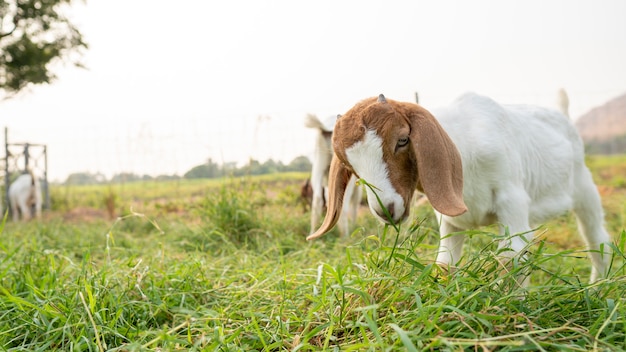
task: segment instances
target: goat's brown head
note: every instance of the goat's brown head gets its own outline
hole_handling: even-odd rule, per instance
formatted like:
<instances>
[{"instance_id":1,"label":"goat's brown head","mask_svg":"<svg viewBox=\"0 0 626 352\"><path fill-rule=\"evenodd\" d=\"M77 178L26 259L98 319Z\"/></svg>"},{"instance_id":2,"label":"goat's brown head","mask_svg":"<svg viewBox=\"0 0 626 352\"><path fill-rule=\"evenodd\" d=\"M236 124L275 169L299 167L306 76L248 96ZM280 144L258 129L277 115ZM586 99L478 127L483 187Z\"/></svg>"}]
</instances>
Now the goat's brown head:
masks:
<instances>
[{"instance_id":1,"label":"goat's brown head","mask_svg":"<svg viewBox=\"0 0 626 352\"><path fill-rule=\"evenodd\" d=\"M463 201L463 182L461 158L455 145L433 116L419 105L388 100L382 94L377 98L368 98L358 103L337 121L333 135L334 154L331 163L329 175L329 197L326 217L321 227L314 233L307 237L308 240L319 237L331 230L338 220L347 183L351 175L355 174L374 187L376 194L370 188L366 189L368 202L371 212L385 223L389 221L380 203L387 209L394 223L405 220L409 213L411 201L416 189L426 194L435 209L445 215L456 216L468 211Z\"/></svg>"}]
</instances>

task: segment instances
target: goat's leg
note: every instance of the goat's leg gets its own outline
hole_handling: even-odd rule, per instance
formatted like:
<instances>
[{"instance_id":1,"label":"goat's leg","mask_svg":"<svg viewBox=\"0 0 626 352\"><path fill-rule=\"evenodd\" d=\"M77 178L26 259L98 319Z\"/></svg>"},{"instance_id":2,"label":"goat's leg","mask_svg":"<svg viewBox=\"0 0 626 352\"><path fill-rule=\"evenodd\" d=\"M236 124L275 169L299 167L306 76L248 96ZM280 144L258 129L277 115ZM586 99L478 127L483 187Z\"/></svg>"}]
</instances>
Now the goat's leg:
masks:
<instances>
[{"instance_id":1,"label":"goat's leg","mask_svg":"<svg viewBox=\"0 0 626 352\"><path fill-rule=\"evenodd\" d=\"M523 190L512 186L511 188L504 191L500 191L496 193L495 204L497 211L497 217L500 224L500 234L502 238L499 244L498 250L498 254L503 261L503 265L510 270L513 264L513 259L517 256L520 261L524 261L526 257L524 253L527 247L532 240L534 233L531 229L529 222L529 205L530 199L527 193ZM530 284L529 273L520 273L516 279L520 286L526 287Z\"/></svg>"},{"instance_id":2,"label":"goat's leg","mask_svg":"<svg viewBox=\"0 0 626 352\"><path fill-rule=\"evenodd\" d=\"M35 217L39 219L41 218L42 214L42 203L40 198L36 203L35 206Z\"/></svg>"},{"instance_id":3,"label":"goat's leg","mask_svg":"<svg viewBox=\"0 0 626 352\"><path fill-rule=\"evenodd\" d=\"M356 184L357 180L356 176L352 176L350 180L350 184L352 189L352 193L349 199L350 206L349 213L349 218L351 223L355 225L358 214L358 209L360 205L362 198L362 187Z\"/></svg>"},{"instance_id":4,"label":"goat's leg","mask_svg":"<svg viewBox=\"0 0 626 352\"><path fill-rule=\"evenodd\" d=\"M320 218L321 220L324 205L323 190L317 192L314 190L312 199L311 208L311 219L310 234L314 233L317 228L320 224Z\"/></svg>"},{"instance_id":5,"label":"goat's leg","mask_svg":"<svg viewBox=\"0 0 626 352\"><path fill-rule=\"evenodd\" d=\"M464 239L464 233L456 233L462 230L442 219L439 229L440 233L440 239L439 248L436 261L439 265L449 270L457 264L461 257Z\"/></svg>"},{"instance_id":6,"label":"goat's leg","mask_svg":"<svg viewBox=\"0 0 626 352\"><path fill-rule=\"evenodd\" d=\"M600 197L596 187L593 182L591 175L587 169L582 169L578 174L575 180L574 206L573 210L577 218L578 229L587 244L592 262L592 269L590 277L590 282L595 282L598 278L606 276L611 256L612 250L610 246L611 239L604 227L604 216Z\"/></svg>"},{"instance_id":7,"label":"goat's leg","mask_svg":"<svg viewBox=\"0 0 626 352\"><path fill-rule=\"evenodd\" d=\"M15 223L16 222L19 220L19 207L17 201L13 199L10 200L10 204L12 215L12 219Z\"/></svg>"},{"instance_id":8,"label":"goat's leg","mask_svg":"<svg viewBox=\"0 0 626 352\"><path fill-rule=\"evenodd\" d=\"M361 188L356 184L357 178L352 175L347 185L344 197L346 201L343 203L342 214L339 219L338 224L341 235L346 237L350 232L350 227L356 223L358 208L362 195Z\"/></svg>"},{"instance_id":9,"label":"goat's leg","mask_svg":"<svg viewBox=\"0 0 626 352\"><path fill-rule=\"evenodd\" d=\"M497 219L501 225L500 230L500 234L504 237L499 245L500 254L504 257L510 258L523 252L534 236L529 223L529 208L530 198L524 190L517 187L509 187L508 189L498 190L494 199ZM508 236L505 235L508 228Z\"/></svg>"},{"instance_id":10,"label":"goat's leg","mask_svg":"<svg viewBox=\"0 0 626 352\"><path fill-rule=\"evenodd\" d=\"M22 220L25 221L26 221L30 220L31 216L31 210L30 206L28 202L20 202L19 204L19 208L22 216Z\"/></svg>"},{"instance_id":11,"label":"goat's leg","mask_svg":"<svg viewBox=\"0 0 626 352\"><path fill-rule=\"evenodd\" d=\"M349 233L350 229L350 222L349 224L347 213L346 215L347 210L346 208L348 205L344 203L344 207L342 213L339 217L337 224L340 234L341 237L347 237Z\"/></svg>"},{"instance_id":12,"label":"goat's leg","mask_svg":"<svg viewBox=\"0 0 626 352\"><path fill-rule=\"evenodd\" d=\"M352 198L355 188L353 181L353 177L351 177L346 186L344 197L344 202L342 208L342 212L339 218L337 225L341 236L345 237L349 234L351 222L353 220L351 216Z\"/></svg>"}]
</instances>

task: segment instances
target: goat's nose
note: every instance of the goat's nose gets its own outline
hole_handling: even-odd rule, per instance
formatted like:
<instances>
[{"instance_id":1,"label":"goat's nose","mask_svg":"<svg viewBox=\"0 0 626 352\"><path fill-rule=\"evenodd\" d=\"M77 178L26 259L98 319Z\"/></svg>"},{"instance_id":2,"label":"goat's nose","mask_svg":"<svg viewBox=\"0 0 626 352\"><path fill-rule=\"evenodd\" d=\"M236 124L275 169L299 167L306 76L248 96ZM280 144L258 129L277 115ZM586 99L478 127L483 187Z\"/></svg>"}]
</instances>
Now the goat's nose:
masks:
<instances>
[{"instance_id":1,"label":"goat's nose","mask_svg":"<svg viewBox=\"0 0 626 352\"><path fill-rule=\"evenodd\" d=\"M389 213L392 220L395 219L394 212L394 205L395 204L391 203L387 205L387 209Z\"/></svg>"},{"instance_id":2,"label":"goat's nose","mask_svg":"<svg viewBox=\"0 0 626 352\"><path fill-rule=\"evenodd\" d=\"M388 218L384 209L377 209L376 212L380 218L385 220L386 222L390 220L394 220L394 205L393 203L389 203L386 207L387 210L390 216L390 219Z\"/></svg>"}]
</instances>

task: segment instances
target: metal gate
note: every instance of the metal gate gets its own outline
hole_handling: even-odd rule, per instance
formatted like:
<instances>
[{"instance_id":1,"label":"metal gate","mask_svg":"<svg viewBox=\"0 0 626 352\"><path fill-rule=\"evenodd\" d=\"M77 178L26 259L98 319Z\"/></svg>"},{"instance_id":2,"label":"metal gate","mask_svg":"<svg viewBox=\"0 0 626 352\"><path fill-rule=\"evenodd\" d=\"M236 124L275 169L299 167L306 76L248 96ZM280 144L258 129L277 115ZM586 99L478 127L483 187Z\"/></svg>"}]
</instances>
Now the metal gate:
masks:
<instances>
[{"instance_id":1,"label":"metal gate","mask_svg":"<svg viewBox=\"0 0 626 352\"><path fill-rule=\"evenodd\" d=\"M32 170L35 176L40 178L43 200L42 209L50 209L50 204L49 187L47 173L48 169L47 152L47 146L43 144L37 144L25 142L19 143L9 143L8 134L8 128L5 127L5 146L4 171L4 202L7 209L11 212L9 204L8 193L9 186L16 177L25 172Z\"/></svg>"}]
</instances>

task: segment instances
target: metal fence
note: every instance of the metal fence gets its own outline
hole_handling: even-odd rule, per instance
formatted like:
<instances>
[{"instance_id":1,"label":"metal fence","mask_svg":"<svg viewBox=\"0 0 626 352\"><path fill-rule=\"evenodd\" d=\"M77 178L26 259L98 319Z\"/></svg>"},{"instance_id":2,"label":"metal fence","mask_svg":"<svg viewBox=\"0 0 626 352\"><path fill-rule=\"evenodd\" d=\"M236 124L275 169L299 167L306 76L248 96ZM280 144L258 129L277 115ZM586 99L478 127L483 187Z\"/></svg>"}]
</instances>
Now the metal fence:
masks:
<instances>
[{"instance_id":1,"label":"metal fence","mask_svg":"<svg viewBox=\"0 0 626 352\"><path fill-rule=\"evenodd\" d=\"M40 178L43 200L42 209L50 209L50 202L48 178L48 170L47 146L43 144L38 144L26 142L10 143L8 136L8 128L5 128L5 156L3 160L4 164L4 202L10 213L8 194L8 190L11 183L17 176L30 170L34 173L35 176Z\"/></svg>"}]
</instances>

